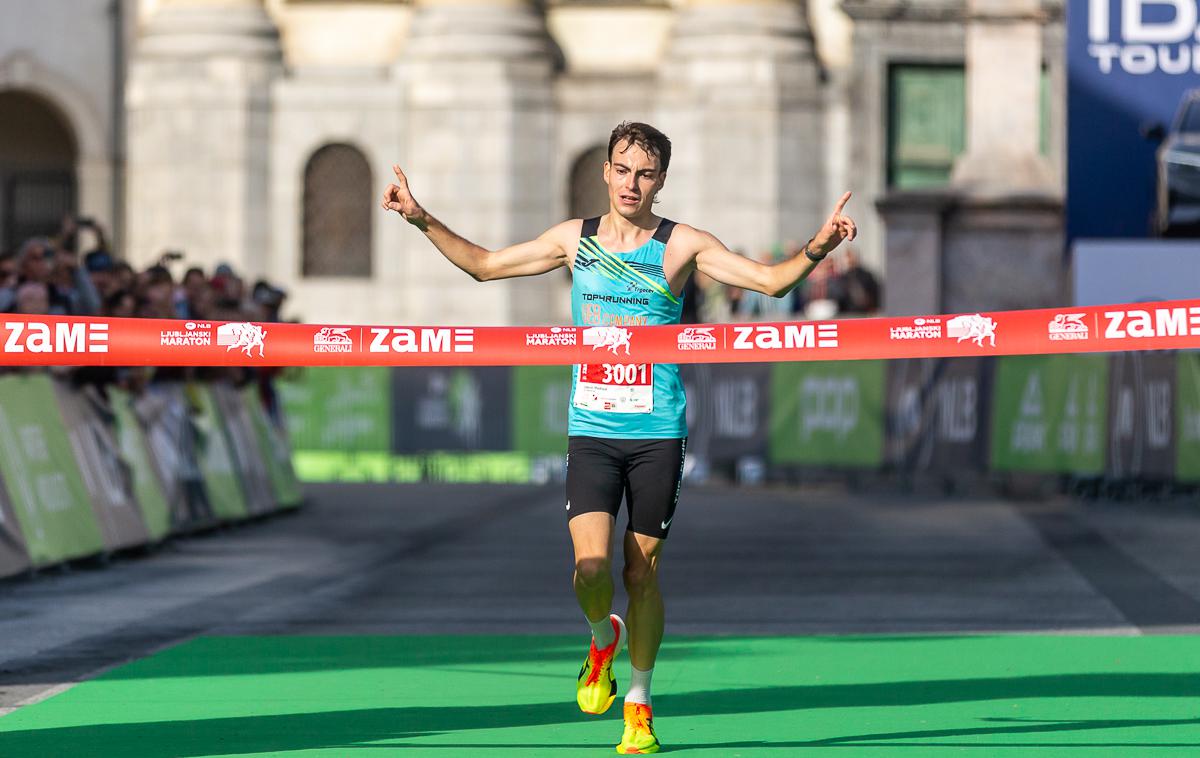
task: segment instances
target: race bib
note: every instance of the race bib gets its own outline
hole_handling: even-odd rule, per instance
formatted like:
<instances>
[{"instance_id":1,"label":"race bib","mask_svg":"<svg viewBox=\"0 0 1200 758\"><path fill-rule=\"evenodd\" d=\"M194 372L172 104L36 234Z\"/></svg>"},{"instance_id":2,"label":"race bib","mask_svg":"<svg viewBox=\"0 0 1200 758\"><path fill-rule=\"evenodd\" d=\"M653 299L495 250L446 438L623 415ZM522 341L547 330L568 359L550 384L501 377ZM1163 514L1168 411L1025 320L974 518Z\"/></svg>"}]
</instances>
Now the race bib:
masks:
<instances>
[{"instance_id":1,"label":"race bib","mask_svg":"<svg viewBox=\"0 0 1200 758\"><path fill-rule=\"evenodd\" d=\"M579 366L579 373L573 400L574 406L580 409L618 413L651 413L653 409L653 366L649 364L595 364Z\"/></svg>"}]
</instances>

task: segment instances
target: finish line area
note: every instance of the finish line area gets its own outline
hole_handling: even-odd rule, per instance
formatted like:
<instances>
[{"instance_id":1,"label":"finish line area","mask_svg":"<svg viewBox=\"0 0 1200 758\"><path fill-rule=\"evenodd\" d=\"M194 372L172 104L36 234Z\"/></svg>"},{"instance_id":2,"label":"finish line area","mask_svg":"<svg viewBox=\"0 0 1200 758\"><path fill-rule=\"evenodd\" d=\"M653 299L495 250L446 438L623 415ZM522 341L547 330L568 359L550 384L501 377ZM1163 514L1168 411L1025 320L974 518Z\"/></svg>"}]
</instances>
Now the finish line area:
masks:
<instances>
[{"instance_id":1,"label":"finish line area","mask_svg":"<svg viewBox=\"0 0 1200 758\"><path fill-rule=\"evenodd\" d=\"M1200 746L1200 722L1193 707L1200 690L1200 643L1188 636L1200 628L1200 579L1193 567L1200 520L1185 508L1003 500L801 488L688 488L662 579L670 605L655 704L669 751L712 756L979 754L1155 755ZM0 719L0 755L266 756L271 755L610 755L619 713L585 717L570 699L583 638L570 592L568 543L561 527L561 487L311 484L309 504L299 512L223 533L175 542L151 557L14 584L0 598L0 633L5 640L0 707L24 705Z\"/></svg>"},{"instance_id":2,"label":"finish line area","mask_svg":"<svg viewBox=\"0 0 1200 758\"><path fill-rule=\"evenodd\" d=\"M563 430L547 410L566 406L570 364L616 366L608 403L638 376L636 365L680 362L695 418L687 433L692 469L676 461L684 490L661 572L667 627L654 703L665 750L716 756L949 754L966 751L1133 756L1200 746L1200 577L1193 560L1200 537L1200 301L822 323L627 327L388 327L186 322L200 344L194 352L165 339L176 321L14 317L4 322L9 365L305 366L315 372L283 395L279 437L249 410L247 387L210 387L213 408L230 408L230 419L209 424L205 455L193 454L216 507L245 490L244 507L208 532L167 542L106 538L104 553L47 538L38 521L22 524L33 571L47 572L0 595L0 756L345 756L353 751L450 756L611 754L621 712L589 717L569 697L588 638L570 588L573 562L561 481ZM65 421L76 400L38 371L7 378L9 418L37 404L13 402L17 390L59 399ZM24 483L38 448L9 442L8 480ZM305 506L292 513L273 507L296 480L293 469L310 474ZM9 487L19 515L46 509L30 487ZM112 520L122 502L92 504L82 483L79 512ZM190 414L186 385L162 390L162 405ZM119 547L154 552L147 560L119 560L95 572ZM627 653L616 662L618 694L628 683ZM613 609L627 607L619 581Z\"/></svg>"},{"instance_id":3,"label":"finish line area","mask_svg":"<svg viewBox=\"0 0 1200 758\"><path fill-rule=\"evenodd\" d=\"M668 638L658 659L672 671L655 698L673 737L672 752L717 756L832 754L852 756L937 755L1004 748L1025 755L1053 755L1066 748L1083 755L1154 755L1166 747L1193 748L1200 744L1200 720L1195 711L1200 643L1195 637L680 637ZM548 756L598 755L610 751L614 718L584 719L560 691L579 653L576 636L420 637L206 637L126 666L3 721L0 743L12 755L258 756L273 755L338 756L353 754Z\"/></svg>"}]
</instances>

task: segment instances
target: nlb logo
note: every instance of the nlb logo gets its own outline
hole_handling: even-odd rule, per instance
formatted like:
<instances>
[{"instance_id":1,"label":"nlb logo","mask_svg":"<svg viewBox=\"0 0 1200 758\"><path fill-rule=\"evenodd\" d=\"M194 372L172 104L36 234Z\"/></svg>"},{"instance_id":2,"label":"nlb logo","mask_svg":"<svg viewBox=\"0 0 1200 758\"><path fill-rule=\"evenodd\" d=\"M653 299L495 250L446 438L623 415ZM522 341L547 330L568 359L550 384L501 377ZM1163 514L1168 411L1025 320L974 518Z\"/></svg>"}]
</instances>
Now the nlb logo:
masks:
<instances>
[{"instance_id":1,"label":"nlb logo","mask_svg":"<svg viewBox=\"0 0 1200 758\"><path fill-rule=\"evenodd\" d=\"M1087 54L1096 61L1101 74L1111 74L1115 63L1123 72L1133 75L1148 75L1159 71L1172 75L1200 74L1200 40L1200 29L1197 24L1200 13L1196 0L1119 0L1120 29L1116 29L1110 14L1110 0L1087 0L1088 43ZM1164 6L1171 9L1169 13L1162 13Z\"/></svg>"},{"instance_id":2,"label":"nlb logo","mask_svg":"<svg viewBox=\"0 0 1200 758\"><path fill-rule=\"evenodd\" d=\"M717 350L717 340L714 334L714 327L687 327L677 336L677 347L681 350Z\"/></svg>"},{"instance_id":3,"label":"nlb logo","mask_svg":"<svg viewBox=\"0 0 1200 758\"><path fill-rule=\"evenodd\" d=\"M1056 314L1048 326L1048 338L1052 341L1064 341L1087 340L1089 336L1089 327L1085 321L1086 313L1063 314Z\"/></svg>"},{"instance_id":4,"label":"nlb logo","mask_svg":"<svg viewBox=\"0 0 1200 758\"><path fill-rule=\"evenodd\" d=\"M467 353L474 352L474 330L470 328L414 328L394 327L390 328L374 327L371 331L371 340L369 351L373 353Z\"/></svg>"},{"instance_id":5,"label":"nlb logo","mask_svg":"<svg viewBox=\"0 0 1200 758\"><path fill-rule=\"evenodd\" d=\"M223 324L217 328L217 345L226 346L226 351L239 350L247 356L252 358L252 351L257 348L259 357L263 358L266 332L265 328L256 324L239 322Z\"/></svg>"},{"instance_id":6,"label":"nlb logo","mask_svg":"<svg viewBox=\"0 0 1200 758\"><path fill-rule=\"evenodd\" d=\"M937 317L916 317L910 325L903 325L891 327L889 331L889 340L898 340L941 339L943 334L941 319Z\"/></svg>"},{"instance_id":7,"label":"nlb logo","mask_svg":"<svg viewBox=\"0 0 1200 758\"><path fill-rule=\"evenodd\" d=\"M624 347L626 356L630 352L632 332L628 329L620 327L589 327L584 329L583 336L583 344L592 346L593 351L603 348L609 349L614 355L618 354L619 348Z\"/></svg>"},{"instance_id":8,"label":"nlb logo","mask_svg":"<svg viewBox=\"0 0 1200 758\"><path fill-rule=\"evenodd\" d=\"M1103 312L1106 320L1105 338L1111 339L1196 336L1200 336L1200 305L1191 307L1157 308L1152 311L1137 309Z\"/></svg>"},{"instance_id":9,"label":"nlb logo","mask_svg":"<svg viewBox=\"0 0 1200 758\"><path fill-rule=\"evenodd\" d=\"M109 353L109 325L105 323L27 322L4 322L3 327L5 332L4 353L35 353L42 354L65 353Z\"/></svg>"},{"instance_id":10,"label":"nlb logo","mask_svg":"<svg viewBox=\"0 0 1200 758\"><path fill-rule=\"evenodd\" d=\"M351 327L322 327L314 336L313 340L314 352L319 353L350 353L353 349L353 341L349 334Z\"/></svg>"},{"instance_id":11,"label":"nlb logo","mask_svg":"<svg viewBox=\"0 0 1200 758\"><path fill-rule=\"evenodd\" d=\"M978 314L963 315L952 318L947 322L947 337L955 338L958 343L969 340L982 348L984 339L989 339L991 347L995 347L996 332L997 322L991 318Z\"/></svg>"},{"instance_id":12,"label":"nlb logo","mask_svg":"<svg viewBox=\"0 0 1200 758\"><path fill-rule=\"evenodd\" d=\"M823 324L787 324L781 328L775 325L733 326L735 337L733 345L734 350L764 349L835 348L839 346L838 337L838 325L834 323Z\"/></svg>"},{"instance_id":13,"label":"nlb logo","mask_svg":"<svg viewBox=\"0 0 1200 758\"><path fill-rule=\"evenodd\" d=\"M577 342L577 334L575 329L570 327L556 327L546 330L526 333L526 346L575 346Z\"/></svg>"},{"instance_id":14,"label":"nlb logo","mask_svg":"<svg viewBox=\"0 0 1200 758\"><path fill-rule=\"evenodd\" d=\"M177 347L204 347L212 345L212 324L206 322L186 321L183 330L173 329L160 331L160 346Z\"/></svg>"}]
</instances>

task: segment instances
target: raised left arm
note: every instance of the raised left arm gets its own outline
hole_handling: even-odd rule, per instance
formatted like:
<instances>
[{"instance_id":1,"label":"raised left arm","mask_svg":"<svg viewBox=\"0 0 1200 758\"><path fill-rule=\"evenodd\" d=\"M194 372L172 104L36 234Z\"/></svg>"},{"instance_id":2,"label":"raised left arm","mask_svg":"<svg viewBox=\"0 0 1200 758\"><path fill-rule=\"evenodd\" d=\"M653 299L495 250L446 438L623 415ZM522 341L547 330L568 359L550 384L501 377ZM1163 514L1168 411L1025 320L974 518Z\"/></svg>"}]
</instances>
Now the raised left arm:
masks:
<instances>
[{"instance_id":1,"label":"raised left arm","mask_svg":"<svg viewBox=\"0 0 1200 758\"><path fill-rule=\"evenodd\" d=\"M834 210L817 234L805 245L803 253L772 265L759 263L731 251L714 236L697 230L701 238L700 248L695 259L697 270L727 285L755 291L775 297L781 297L789 292L800 282L804 280L826 255L846 239L853 240L858 230L852 219L842 213L852 193L846 192L839 200Z\"/></svg>"}]
</instances>

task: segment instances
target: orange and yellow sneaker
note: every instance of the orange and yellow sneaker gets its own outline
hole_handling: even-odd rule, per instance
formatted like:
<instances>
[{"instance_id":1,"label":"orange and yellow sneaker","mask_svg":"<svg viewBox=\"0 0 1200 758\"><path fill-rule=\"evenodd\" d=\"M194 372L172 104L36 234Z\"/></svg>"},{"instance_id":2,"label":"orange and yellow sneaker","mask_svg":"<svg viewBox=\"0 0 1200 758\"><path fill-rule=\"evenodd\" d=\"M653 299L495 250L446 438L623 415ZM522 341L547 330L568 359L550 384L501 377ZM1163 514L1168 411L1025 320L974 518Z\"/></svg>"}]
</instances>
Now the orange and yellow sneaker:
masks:
<instances>
[{"instance_id":1,"label":"orange and yellow sneaker","mask_svg":"<svg viewBox=\"0 0 1200 758\"><path fill-rule=\"evenodd\" d=\"M642 704L626 702L624 706L624 717L625 727L621 742L616 747L616 752L620 754L646 754L657 753L661 747L653 728L653 716L651 706Z\"/></svg>"},{"instance_id":2,"label":"orange and yellow sneaker","mask_svg":"<svg viewBox=\"0 0 1200 758\"><path fill-rule=\"evenodd\" d=\"M610 619L616 636L610 645L598 650L593 637L588 654L579 672L577 683L577 703L583 712L593 714L601 714L607 711L613 702L617 692L617 684L612 669L614 660L626 642L626 628L622 619L615 614L610 614Z\"/></svg>"}]
</instances>

